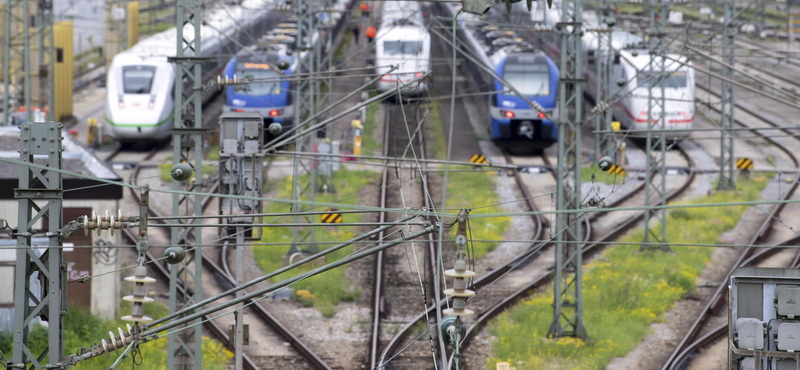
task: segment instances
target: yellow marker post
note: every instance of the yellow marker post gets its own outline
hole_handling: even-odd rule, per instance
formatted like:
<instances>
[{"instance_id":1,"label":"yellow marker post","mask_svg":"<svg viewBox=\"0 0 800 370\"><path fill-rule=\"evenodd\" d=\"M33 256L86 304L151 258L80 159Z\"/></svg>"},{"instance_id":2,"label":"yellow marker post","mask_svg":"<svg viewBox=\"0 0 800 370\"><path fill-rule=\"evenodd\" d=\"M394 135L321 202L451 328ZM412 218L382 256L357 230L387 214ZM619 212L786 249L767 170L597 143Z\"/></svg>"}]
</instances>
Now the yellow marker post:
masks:
<instances>
[{"instance_id":1,"label":"yellow marker post","mask_svg":"<svg viewBox=\"0 0 800 370\"><path fill-rule=\"evenodd\" d=\"M619 121L612 121L611 125L612 131L620 131L621 127L621 125Z\"/></svg>"},{"instance_id":2,"label":"yellow marker post","mask_svg":"<svg viewBox=\"0 0 800 370\"><path fill-rule=\"evenodd\" d=\"M89 117L87 121L87 144L89 147L93 147L96 145L97 133L97 119Z\"/></svg>"},{"instance_id":3,"label":"yellow marker post","mask_svg":"<svg viewBox=\"0 0 800 370\"><path fill-rule=\"evenodd\" d=\"M352 120L351 125L354 130L354 138L353 151L353 155L357 156L361 156L362 138L362 130L363 128L360 120Z\"/></svg>"}]
</instances>

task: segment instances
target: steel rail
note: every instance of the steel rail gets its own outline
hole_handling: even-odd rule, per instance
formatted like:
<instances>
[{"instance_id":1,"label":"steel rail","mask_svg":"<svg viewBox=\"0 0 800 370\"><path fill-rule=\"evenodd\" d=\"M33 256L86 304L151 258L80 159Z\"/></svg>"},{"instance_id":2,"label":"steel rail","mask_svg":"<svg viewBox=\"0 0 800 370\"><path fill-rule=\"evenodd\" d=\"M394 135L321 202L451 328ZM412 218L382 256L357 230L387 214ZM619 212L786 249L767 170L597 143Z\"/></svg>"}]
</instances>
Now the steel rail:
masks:
<instances>
[{"instance_id":1,"label":"steel rail","mask_svg":"<svg viewBox=\"0 0 800 370\"><path fill-rule=\"evenodd\" d=\"M329 370L331 368L303 342L287 328L268 312L259 303L251 305L257 316L263 320L266 324L274 329L282 337L291 344L294 349L308 360L311 365L315 368ZM200 255L203 266L220 275L235 286L235 280L228 276L222 268L207 257L201 253ZM229 349L233 350L232 343L225 332L220 332L218 336ZM259 369L247 354L243 354L245 362L250 369ZM149 207L149 213L154 217L164 217L160 212L152 207ZM213 325L219 326L212 320L205 321L211 317L202 317L206 324L210 323ZM203 201L203 209L210 203L210 197L206 197ZM219 184L216 181L209 192L215 192ZM138 201L139 198L137 193L131 189L131 192ZM139 169L135 169L133 179ZM193 222L190 218L187 222ZM167 278L170 274L167 272ZM161 264L153 262L157 265ZM212 326L212 330L216 331Z\"/></svg>"},{"instance_id":2,"label":"steel rail","mask_svg":"<svg viewBox=\"0 0 800 370\"><path fill-rule=\"evenodd\" d=\"M381 305L383 298L383 281L384 252L382 251L376 254L373 278L372 315L372 327L370 339L369 360L369 369L375 369L377 362L379 350L381 310ZM389 146L390 122L391 118L390 110L386 109L384 117L384 130L383 155L388 157ZM381 208L386 208L388 176L388 168L384 168L381 178L381 187L379 203ZM386 212L380 212L379 217L379 222L382 223L386 221ZM383 240L386 234L382 231L378 235L378 240Z\"/></svg>"},{"instance_id":3,"label":"steel rail","mask_svg":"<svg viewBox=\"0 0 800 370\"><path fill-rule=\"evenodd\" d=\"M205 325L212 333L216 337L231 350L233 350L232 344L226 332L213 320L207 320ZM168 268L164 264L160 263L158 258L154 257L149 250L146 254L146 263L154 267L156 271L164 281L169 281L170 277L170 273ZM123 234L134 246L139 239L131 229L122 229ZM259 370L259 367L254 363L250 357L245 354L244 358L244 362L247 368L251 370ZM131 182L134 183L141 167L137 166L133 170L131 176ZM188 295L181 281L177 285L177 290L183 296ZM147 155L145 160L151 159L162 147L157 147ZM140 200L138 192L130 188L130 192L137 202ZM203 199L204 208L208 203L210 198ZM204 317L203 320L209 319Z\"/></svg>"}]
</instances>

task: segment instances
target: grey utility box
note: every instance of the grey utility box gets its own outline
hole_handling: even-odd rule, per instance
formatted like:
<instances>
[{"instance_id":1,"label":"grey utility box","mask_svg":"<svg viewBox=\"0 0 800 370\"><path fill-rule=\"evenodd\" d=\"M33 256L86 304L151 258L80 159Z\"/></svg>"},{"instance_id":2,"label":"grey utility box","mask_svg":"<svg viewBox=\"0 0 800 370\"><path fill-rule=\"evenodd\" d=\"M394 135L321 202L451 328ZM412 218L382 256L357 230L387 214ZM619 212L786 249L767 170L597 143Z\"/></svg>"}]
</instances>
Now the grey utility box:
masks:
<instances>
[{"instance_id":1,"label":"grey utility box","mask_svg":"<svg viewBox=\"0 0 800 370\"><path fill-rule=\"evenodd\" d=\"M728 370L800 370L797 365L800 358L800 321L796 320L800 313L799 305L800 299L800 269L786 269L745 267L735 269L729 279L728 322Z\"/></svg>"},{"instance_id":2,"label":"grey utility box","mask_svg":"<svg viewBox=\"0 0 800 370\"><path fill-rule=\"evenodd\" d=\"M737 348L753 350L758 349L764 349L764 338L765 336L764 323L758 319L752 318L739 318L736 322L734 332L736 335L736 342Z\"/></svg>"},{"instance_id":3,"label":"grey utility box","mask_svg":"<svg viewBox=\"0 0 800 370\"><path fill-rule=\"evenodd\" d=\"M785 322L778 324L777 330L777 349L784 351L800 351L800 323L789 323Z\"/></svg>"},{"instance_id":4,"label":"grey utility box","mask_svg":"<svg viewBox=\"0 0 800 370\"><path fill-rule=\"evenodd\" d=\"M785 359L777 361L777 366L776 370L796 370L797 366L797 361L796 361L792 359Z\"/></svg>"},{"instance_id":5,"label":"grey utility box","mask_svg":"<svg viewBox=\"0 0 800 370\"><path fill-rule=\"evenodd\" d=\"M220 116L220 131L219 172L220 180L219 193L235 196L242 196L242 198L221 198L219 202L221 214L229 224L250 224L255 223L256 217L251 215L261 213L262 207L261 199L263 187L263 157L264 129L263 118L260 114L252 112L226 112ZM260 235L253 235L257 233L247 232L247 239L260 239ZM262 228L254 228L260 231Z\"/></svg>"},{"instance_id":6,"label":"grey utility box","mask_svg":"<svg viewBox=\"0 0 800 370\"><path fill-rule=\"evenodd\" d=\"M779 285L776 289L776 307L778 315L790 319L795 319L795 317L800 317L800 286L790 285Z\"/></svg>"}]
</instances>

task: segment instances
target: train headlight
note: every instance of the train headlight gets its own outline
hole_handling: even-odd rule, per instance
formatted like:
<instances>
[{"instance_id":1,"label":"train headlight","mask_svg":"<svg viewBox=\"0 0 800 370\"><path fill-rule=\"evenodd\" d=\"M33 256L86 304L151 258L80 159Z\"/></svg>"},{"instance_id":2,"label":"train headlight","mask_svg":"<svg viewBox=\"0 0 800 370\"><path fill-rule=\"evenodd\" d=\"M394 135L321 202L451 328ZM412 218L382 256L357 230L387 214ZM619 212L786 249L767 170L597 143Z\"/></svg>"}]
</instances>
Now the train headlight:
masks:
<instances>
[{"instance_id":1,"label":"train headlight","mask_svg":"<svg viewBox=\"0 0 800 370\"><path fill-rule=\"evenodd\" d=\"M275 109L276 110L271 110L269 113L269 114L271 117L275 117L279 115L279 110Z\"/></svg>"},{"instance_id":2,"label":"train headlight","mask_svg":"<svg viewBox=\"0 0 800 370\"><path fill-rule=\"evenodd\" d=\"M510 119L515 117L515 116L514 112L510 111L505 111L503 114L505 117Z\"/></svg>"},{"instance_id":3,"label":"train headlight","mask_svg":"<svg viewBox=\"0 0 800 370\"><path fill-rule=\"evenodd\" d=\"M124 109L125 107L125 103L122 101L120 101L119 104L119 108Z\"/></svg>"},{"instance_id":4,"label":"train headlight","mask_svg":"<svg viewBox=\"0 0 800 370\"><path fill-rule=\"evenodd\" d=\"M148 103L148 107L149 109L153 109L155 107L155 103L152 101Z\"/></svg>"}]
</instances>

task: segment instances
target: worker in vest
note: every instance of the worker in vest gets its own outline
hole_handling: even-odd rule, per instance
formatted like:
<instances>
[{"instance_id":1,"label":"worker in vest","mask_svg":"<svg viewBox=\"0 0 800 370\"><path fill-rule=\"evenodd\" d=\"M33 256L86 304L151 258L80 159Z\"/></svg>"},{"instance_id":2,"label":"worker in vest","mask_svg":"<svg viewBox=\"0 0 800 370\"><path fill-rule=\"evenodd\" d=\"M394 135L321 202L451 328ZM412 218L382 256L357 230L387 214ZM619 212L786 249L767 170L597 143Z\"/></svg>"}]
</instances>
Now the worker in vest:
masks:
<instances>
[{"instance_id":1,"label":"worker in vest","mask_svg":"<svg viewBox=\"0 0 800 370\"><path fill-rule=\"evenodd\" d=\"M366 31L365 34L369 42L372 42L376 36L377 32L376 28L372 26L369 26Z\"/></svg>"},{"instance_id":2,"label":"worker in vest","mask_svg":"<svg viewBox=\"0 0 800 370\"><path fill-rule=\"evenodd\" d=\"M362 3L360 6L362 19L363 18L369 18L369 5L366 3Z\"/></svg>"}]
</instances>

